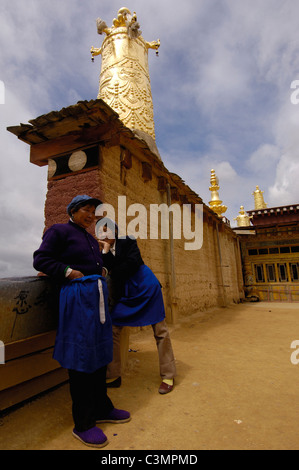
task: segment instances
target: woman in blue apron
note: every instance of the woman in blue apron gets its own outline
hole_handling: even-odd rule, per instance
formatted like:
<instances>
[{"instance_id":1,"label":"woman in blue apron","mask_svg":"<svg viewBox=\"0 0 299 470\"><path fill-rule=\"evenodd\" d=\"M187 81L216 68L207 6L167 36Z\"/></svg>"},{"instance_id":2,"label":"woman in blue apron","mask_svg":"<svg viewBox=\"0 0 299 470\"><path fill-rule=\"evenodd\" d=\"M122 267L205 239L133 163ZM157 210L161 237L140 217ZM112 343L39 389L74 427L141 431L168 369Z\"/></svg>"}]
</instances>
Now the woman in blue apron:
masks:
<instances>
[{"instance_id":1,"label":"woman in blue apron","mask_svg":"<svg viewBox=\"0 0 299 470\"><path fill-rule=\"evenodd\" d=\"M130 412L116 409L107 395L106 382L107 363L111 362L113 353L112 324L108 309L108 293L106 281L102 274L103 263L97 240L86 231L95 221L95 209L102 201L85 195L77 195L66 208L71 220L65 224L54 224L44 234L40 248L34 254L34 268L55 279L61 284L59 304L59 320L53 356L62 366L68 370L74 423L73 435L88 446L103 447L109 442L107 438L95 423L106 422L123 423L130 420Z\"/></svg>"},{"instance_id":2,"label":"woman in blue apron","mask_svg":"<svg viewBox=\"0 0 299 470\"><path fill-rule=\"evenodd\" d=\"M163 298L160 283L149 267L144 264L136 240L128 236L118 239L118 228L114 221L106 217L96 223L96 235L102 249L103 262L109 273L110 281L110 308L113 327L113 361L109 364L107 376L108 380L108 386L121 386L120 337L122 326L129 326L133 327L151 325L157 345L159 359L160 373L162 380L158 390L160 394L166 394L173 390L176 371L175 361L168 329L165 320L165 312Z\"/></svg>"}]
</instances>

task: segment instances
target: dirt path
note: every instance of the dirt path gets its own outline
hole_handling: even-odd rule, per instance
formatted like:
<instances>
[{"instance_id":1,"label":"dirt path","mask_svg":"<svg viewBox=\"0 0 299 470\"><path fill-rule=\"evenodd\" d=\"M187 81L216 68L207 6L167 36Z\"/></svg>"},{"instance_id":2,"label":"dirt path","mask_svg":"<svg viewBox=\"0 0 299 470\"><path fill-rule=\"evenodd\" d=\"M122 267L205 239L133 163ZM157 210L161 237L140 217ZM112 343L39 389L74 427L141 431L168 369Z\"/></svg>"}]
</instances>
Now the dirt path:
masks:
<instances>
[{"instance_id":1,"label":"dirt path","mask_svg":"<svg viewBox=\"0 0 299 470\"><path fill-rule=\"evenodd\" d=\"M170 328L177 363L178 375L174 391L166 396L159 395L157 391L160 382L158 372L158 360L154 342L150 328L131 335L130 348L137 351L129 352L129 361L121 389L110 389L109 394L116 407L131 410L132 421L123 425L103 424L102 428L111 443L100 452L112 450L173 450L254 449L299 450L299 366L291 363L292 350L290 346L293 340L299 340L299 304L263 303L240 304L195 315ZM28 449L35 450L74 449L89 450L72 436L71 406L67 384L2 417L0 421L0 449Z\"/></svg>"}]
</instances>

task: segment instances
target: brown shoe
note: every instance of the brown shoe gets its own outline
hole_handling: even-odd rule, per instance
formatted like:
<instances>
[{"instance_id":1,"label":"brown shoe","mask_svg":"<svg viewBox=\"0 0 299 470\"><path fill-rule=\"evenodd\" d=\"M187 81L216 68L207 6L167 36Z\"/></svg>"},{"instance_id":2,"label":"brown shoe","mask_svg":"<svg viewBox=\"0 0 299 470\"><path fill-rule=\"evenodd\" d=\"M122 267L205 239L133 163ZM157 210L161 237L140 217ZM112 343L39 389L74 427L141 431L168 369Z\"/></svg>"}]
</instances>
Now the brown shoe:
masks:
<instances>
[{"instance_id":1,"label":"brown shoe","mask_svg":"<svg viewBox=\"0 0 299 470\"><path fill-rule=\"evenodd\" d=\"M159 393L162 394L166 394L172 391L174 387L174 385L169 385L162 381L158 390Z\"/></svg>"},{"instance_id":2,"label":"brown shoe","mask_svg":"<svg viewBox=\"0 0 299 470\"><path fill-rule=\"evenodd\" d=\"M121 377L118 377L118 378L111 382L106 383L106 387L109 388L119 388L121 385Z\"/></svg>"}]
</instances>

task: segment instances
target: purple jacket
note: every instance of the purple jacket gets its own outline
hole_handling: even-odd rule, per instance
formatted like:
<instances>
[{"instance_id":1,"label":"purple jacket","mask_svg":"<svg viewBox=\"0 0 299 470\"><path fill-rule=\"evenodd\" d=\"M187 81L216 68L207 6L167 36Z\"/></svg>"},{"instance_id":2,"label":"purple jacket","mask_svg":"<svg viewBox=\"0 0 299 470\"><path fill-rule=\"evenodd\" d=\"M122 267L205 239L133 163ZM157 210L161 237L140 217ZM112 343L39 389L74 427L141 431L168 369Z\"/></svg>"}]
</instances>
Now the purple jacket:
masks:
<instances>
[{"instance_id":1,"label":"purple jacket","mask_svg":"<svg viewBox=\"0 0 299 470\"><path fill-rule=\"evenodd\" d=\"M85 276L95 274L101 275L103 263L98 243L95 238L82 228L70 221L65 224L54 224L44 233L43 240L39 249L34 252L33 257L34 258L33 265L36 270L40 271L49 276L54 277L58 280L62 281L66 280L64 272L68 266L73 269L81 271Z\"/></svg>"}]
</instances>

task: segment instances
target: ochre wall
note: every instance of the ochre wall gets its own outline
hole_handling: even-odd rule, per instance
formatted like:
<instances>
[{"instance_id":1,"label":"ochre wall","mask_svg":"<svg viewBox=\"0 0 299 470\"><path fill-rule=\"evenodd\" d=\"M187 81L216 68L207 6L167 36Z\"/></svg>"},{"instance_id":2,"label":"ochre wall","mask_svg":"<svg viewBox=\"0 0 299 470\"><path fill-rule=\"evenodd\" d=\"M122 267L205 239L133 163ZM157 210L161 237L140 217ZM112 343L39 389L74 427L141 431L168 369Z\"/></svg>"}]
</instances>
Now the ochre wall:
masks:
<instances>
[{"instance_id":1,"label":"ochre wall","mask_svg":"<svg viewBox=\"0 0 299 470\"><path fill-rule=\"evenodd\" d=\"M222 306L239 301L243 296L242 272L237 237L232 230L204 205L203 228L203 242L201 250L184 250L184 238L173 240L174 252L173 258L175 279L172 275L170 240L149 240L149 229L147 239L138 239L138 244L145 262L154 272L162 285L168 322L175 321L178 315L187 315L216 306ZM131 155L130 164L127 168L121 163L123 145L99 145L99 166L88 171L71 173L57 179L53 178L48 181L48 190L45 207L45 228L57 222L63 223L67 221L66 206L76 194L88 194L98 197L115 208L117 220L118 196L126 196L126 206L136 203L144 205L149 210L149 205L167 203L167 190L158 190L159 178L166 177L177 195L170 203L188 203L197 202L192 198L188 200L188 192L183 183L178 185L167 170L161 171L154 161L148 162L148 158L140 152L140 148L130 148ZM145 177L143 173L143 161L147 161L151 168L151 177ZM127 217L127 222L135 218L137 214L132 217ZM147 221L149 227L150 219L148 214Z\"/></svg>"}]
</instances>

